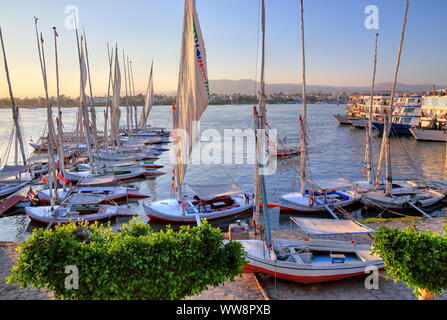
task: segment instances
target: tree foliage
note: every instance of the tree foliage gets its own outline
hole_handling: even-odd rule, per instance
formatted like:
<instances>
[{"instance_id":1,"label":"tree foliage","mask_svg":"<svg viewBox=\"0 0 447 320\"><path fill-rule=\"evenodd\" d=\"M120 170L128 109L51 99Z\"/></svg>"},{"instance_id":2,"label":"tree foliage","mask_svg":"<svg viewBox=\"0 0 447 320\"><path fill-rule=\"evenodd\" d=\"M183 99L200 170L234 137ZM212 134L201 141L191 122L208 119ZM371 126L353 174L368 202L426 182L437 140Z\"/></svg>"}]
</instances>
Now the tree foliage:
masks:
<instances>
[{"instance_id":1,"label":"tree foliage","mask_svg":"<svg viewBox=\"0 0 447 320\"><path fill-rule=\"evenodd\" d=\"M198 294L209 286L216 286L241 274L244 261L244 250L240 243L231 241L223 243L223 233L206 222L196 227L183 226L176 232L169 228L165 231L155 232L149 226L139 222L132 222L122 226L119 232L113 232L110 227L105 227L98 224L80 224L73 223L51 230L35 229L32 236L18 247L19 257L7 280L8 283L16 283L23 287L29 285L41 288L46 288L54 293L56 298L65 299L181 299L187 296ZM66 289L65 282L66 278L65 267L75 265L79 271L79 289Z\"/></svg>"},{"instance_id":2,"label":"tree foliage","mask_svg":"<svg viewBox=\"0 0 447 320\"><path fill-rule=\"evenodd\" d=\"M406 228L401 231L396 228L389 228L385 226L381 226L376 231L373 244L373 252L381 256L384 261L386 271L397 280L404 282L407 285L414 288L414 293L419 297L421 289L426 289L434 295L440 294L443 289L447 289L447 237L430 231L422 232L416 232L410 227Z\"/></svg>"}]
</instances>

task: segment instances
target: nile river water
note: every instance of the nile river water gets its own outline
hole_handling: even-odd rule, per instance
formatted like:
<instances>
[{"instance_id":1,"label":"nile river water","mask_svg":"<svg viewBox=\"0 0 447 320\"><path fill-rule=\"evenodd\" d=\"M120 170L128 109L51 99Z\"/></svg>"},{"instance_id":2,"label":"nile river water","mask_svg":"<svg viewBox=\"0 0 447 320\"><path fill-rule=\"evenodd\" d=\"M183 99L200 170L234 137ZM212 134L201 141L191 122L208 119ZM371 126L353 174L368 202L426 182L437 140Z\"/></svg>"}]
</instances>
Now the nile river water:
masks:
<instances>
[{"instance_id":1,"label":"nile river water","mask_svg":"<svg viewBox=\"0 0 447 320\"><path fill-rule=\"evenodd\" d=\"M351 126L340 126L332 114L343 112L344 105L315 104L308 107L309 145L309 167L312 178L318 181L324 181L342 178L352 181L363 179L362 172L364 153L365 131ZM411 137L392 138L391 145L393 156L393 178L418 178L422 175L428 178L443 178L446 148L444 143L430 142L419 142ZM240 149L234 151L233 163L213 164L190 164L184 182L192 184L206 184L237 183L244 191L253 192L253 164L247 162L247 158ZM244 129L253 128L252 105L210 105L203 115L200 125L202 132L208 129L214 129L223 136L225 129ZM271 127L277 130L279 138L287 137L289 144L298 144L298 117L302 105L285 104L268 106L268 121ZM268 193L270 202L278 202L281 195L291 191L298 186L299 157L292 159L278 161L276 172L266 178ZM162 169L166 174L154 180L137 181L130 183L140 187L141 191L149 193L151 197L143 202L149 202L170 197L171 181L171 167L169 159L169 152L164 152L158 163L166 166ZM21 109L20 114L24 138L29 152L33 151L27 146L31 139L35 142L43 134L46 124L46 110L42 108ZM0 241L24 240L36 226L29 223L29 219L24 214L0 219ZM0 109L0 157L3 164L12 127L11 112L7 109ZM150 115L149 123L154 126L170 128L172 124L170 106L155 106ZM288 228L290 224L288 215L279 215L276 210L271 210L272 228ZM76 108L63 108L64 130L73 131ZM207 137L201 136L201 146L207 148L220 146L222 141L208 142ZM375 162L377 159L381 139L375 132L373 140ZM97 108L99 128L102 128L104 108ZM442 206L430 211L435 215L443 215L445 210ZM226 147L223 152L228 156L233 148L230 144L222 144ZM116 228L126 219L120 219L112 222ZM235 219L217 224L223 228ZM125 112L123 108L122 113L122 124L125 125ZM13 147L8 160L13 161ZM141 206L135 204L135 210L141 210ZM353 215L361 215L359 209ZM240 217L248 221L250 216ZM244 159L243 163L234 163Z\"/></svg>"}]
</instances>

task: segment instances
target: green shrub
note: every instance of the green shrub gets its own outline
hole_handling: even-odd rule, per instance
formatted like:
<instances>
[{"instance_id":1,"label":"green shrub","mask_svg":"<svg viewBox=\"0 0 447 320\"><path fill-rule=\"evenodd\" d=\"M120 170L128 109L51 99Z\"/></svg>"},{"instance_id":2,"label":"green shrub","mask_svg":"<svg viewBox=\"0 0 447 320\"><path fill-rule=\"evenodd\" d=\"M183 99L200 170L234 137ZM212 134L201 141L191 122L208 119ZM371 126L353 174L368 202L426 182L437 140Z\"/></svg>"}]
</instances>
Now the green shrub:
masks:
<instances>
[{"instance_id":1,"label":"green shrub","mask_svg":"<svg viewBox=\"0 0 447 320\"><path fill-rule=\"evenodd\" d=\"M140 222L132 222L122 227L119 233L113 232L110 227L73 223L51 230L35 229L32 237L17 247L20 255L7 280L8 283L16 283L22 287L29 285L53 291L56 298L62 299L179 299L199 293L210 285L215 286L242 273L242 268L245 261L243 248L240 243L231 241L223 244L223 232L205 222L199 226L190 228L183 225L177 233L169 228L165 231L153 232L151 227ZM66 272L64 267L75 264L79 271L79 289L65 289Z\"/></svg>"},{"instance_id":2,"label":"green shrub","mask_svg":"<svg viewBox=\"0 0 447 320\"><path fill-rule=\"evenodd\" d=\"M396 228L389 228L385 226L381 226L377 230L374 237L373 248L373 252L380 255L384 262L387 273L393 276L397 282L398 279L407 285L414 288L414 292L418 297L420 294L419 289L426 289L435 295L439 295L443 289L447 289L447 237L430 231L422 232L415 232L410 228L406 228L401 231ZM447 231L447 227L443 228Z\"/></svg>"}]
</instances>

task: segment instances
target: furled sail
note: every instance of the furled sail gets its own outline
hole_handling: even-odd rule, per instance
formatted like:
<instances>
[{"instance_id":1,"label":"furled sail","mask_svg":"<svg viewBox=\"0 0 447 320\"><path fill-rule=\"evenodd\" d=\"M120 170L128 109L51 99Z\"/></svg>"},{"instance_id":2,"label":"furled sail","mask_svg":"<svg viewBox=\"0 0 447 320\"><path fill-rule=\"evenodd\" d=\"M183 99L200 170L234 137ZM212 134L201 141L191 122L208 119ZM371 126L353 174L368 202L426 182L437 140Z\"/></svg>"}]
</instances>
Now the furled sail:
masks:
<instances>
[{"instance_id":1,"label":"furled sail","mask_svg":"<svg viewBox=\"0 0 447 320\"><path fill-rule=\"evenodd\" d=\"M111 137L112 141L117 140L119 133L119 124L121 113L119 108L120 106L120 98L121 80L121 76L119 64L118 53L118 49L116 49L115 60L114 80L113 85L113 94L111 108Z\"/></svg>"},{"instance_id":2,"label":"furled sail","mask_svg":"<svg viewBox=\"0 0 447 320\"><path fill-rule=\"evenodd\" d=\"M80 106L77 115L77 126L76 124L77 132L81 135L83 135L83 118L85 115L85 113L83 109L85 105L86 101L85 100L85 90L87 82L87 69L84 54L82 47L81 46L80 67ZM81 40L82 42L82 37Z\"/></svg>"},{"instance_id":3,"label":"furled sail","mask_svg":"<svg viewBox=\"0 0 447 320\"><path fill-rule=\"evenodd\" d=\"M150 75L146 94L144 107L143 108L139 123L138 125L139 129L143 129L146 125L147 120L150 112L152 108L154 101L153 77L153 62L151 65Z\"/></svg>"},{"instance_id":4,"label":"furled sail","mask_svg":"<svg viewBox=\"0 0 447 320\"><path fill-rule=\"evenodd\" d=\"M175 175L177 187L182 183L186 170L192 148L192 145L198 135L197 122L208 106L209 90L205 49L195 5L195 0L185 0L185 6L180 64L179 79L177 97L177 104L173 111L173 124L175 144L175 158L177 162Z\"/></svg>"}]
</instances>

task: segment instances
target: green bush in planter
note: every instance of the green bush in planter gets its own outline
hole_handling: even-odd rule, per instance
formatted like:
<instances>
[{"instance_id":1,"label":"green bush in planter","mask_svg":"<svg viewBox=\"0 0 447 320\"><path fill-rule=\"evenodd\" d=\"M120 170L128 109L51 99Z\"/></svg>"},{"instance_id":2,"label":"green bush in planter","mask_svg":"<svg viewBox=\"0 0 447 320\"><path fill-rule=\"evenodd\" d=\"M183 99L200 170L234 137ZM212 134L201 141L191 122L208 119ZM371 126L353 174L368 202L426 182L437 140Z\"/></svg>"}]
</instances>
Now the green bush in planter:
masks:
<instances>
[{"instance_id":1,"label":"green bush in planter","mask_svg":"<svg viewBox=\"0 0 447 320\"><path fill-rule=\"evenodd\" d=\"M208 285L216 286L241 274L244 261L244 249L240 243L231 241L223 245L223 233L207 223L192 228L184 226L177 232L169 228L165 231L153 232L149 226L139 222L132 222L122 227L119 233L113 232L110 228L94 224L89 225L72 223L64 226L59 226L54 230L34 229L33 236L18 247L20 255L7 280L8 283L17 283L22 287L27 285L52 290L57 298L72 299L181 299L187 296L197 294L206 289ZM79 269L79 289L65 289L66 276L65 266L74 265Z\"/></svg>"},{"instance_id":2,"label":"green bush in planter","mask_svg":"<svg viewBox=\"0 0 447 320\"><path fill-rule=\"evenodd\" d=\"M434 295L440 294L443 289L447 289L447 237L430 231L422 232L415 232L410 228L406 228L401 231L396 228L389 228L385 226L381 226L377 230L374 237L373 248L373 252L380 255L384 261L386 272L394 277L396 281L399 280L403 282L407 285L414 288L414 292L418 297L420 294L420 289L426 289ZM443 228L447 231L447 227Z\"/></svg>"}]
</instances>

